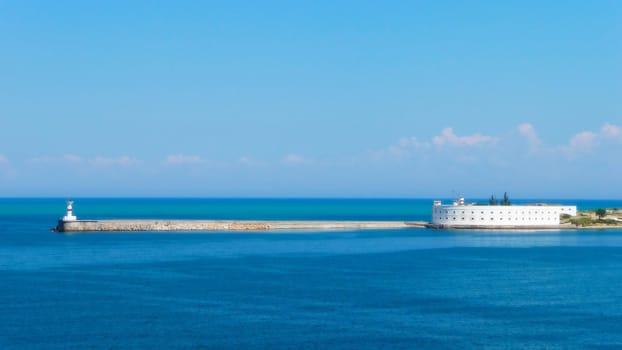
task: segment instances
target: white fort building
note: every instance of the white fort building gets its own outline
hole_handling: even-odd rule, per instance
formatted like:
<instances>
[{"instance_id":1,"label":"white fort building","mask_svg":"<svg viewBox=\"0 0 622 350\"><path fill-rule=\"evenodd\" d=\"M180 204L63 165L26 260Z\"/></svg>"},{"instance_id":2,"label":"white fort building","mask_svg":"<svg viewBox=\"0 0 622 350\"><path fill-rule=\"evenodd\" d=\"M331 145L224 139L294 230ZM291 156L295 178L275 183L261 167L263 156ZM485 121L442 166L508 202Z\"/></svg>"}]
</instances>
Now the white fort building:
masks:
<instances>
[{"instance_id":1,"label":"white fort building","mask_svg":"<svg viewBox=\"0 0 622 350\"><path fill-rule=\"evenodd\" d=\"M560 226L560 219L561 215L566 214L572 216L577 216L577 206L568 206L544 204L518 205L480 205L472 203L465 203L464 197L461 197L451 204L443 204L438 200L434 201L431 227L442 228L554 228Z\"/></svg>"}]
</instances>

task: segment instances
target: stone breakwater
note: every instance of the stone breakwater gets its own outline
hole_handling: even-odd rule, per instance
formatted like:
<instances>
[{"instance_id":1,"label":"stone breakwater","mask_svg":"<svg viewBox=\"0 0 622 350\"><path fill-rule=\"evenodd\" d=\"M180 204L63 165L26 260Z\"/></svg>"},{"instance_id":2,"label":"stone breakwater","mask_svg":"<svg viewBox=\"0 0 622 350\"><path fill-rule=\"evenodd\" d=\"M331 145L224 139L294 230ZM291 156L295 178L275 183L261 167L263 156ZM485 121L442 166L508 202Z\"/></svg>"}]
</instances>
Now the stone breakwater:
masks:
<instances>
[{"instance_id":1,"label":"stone breakwater","mask_svg":"<svg viewBox=\"0 0 622 350\"><path fill-rule=\"evenodd\" d=\"M371 221L256 221L234 220L89 220L67 221L60 220L54 230L58 232L109 232L156 231L261 231L284 230L339 230L382 229L421 228L425 226L424 222Z\"/></svg>"}]
</instances>

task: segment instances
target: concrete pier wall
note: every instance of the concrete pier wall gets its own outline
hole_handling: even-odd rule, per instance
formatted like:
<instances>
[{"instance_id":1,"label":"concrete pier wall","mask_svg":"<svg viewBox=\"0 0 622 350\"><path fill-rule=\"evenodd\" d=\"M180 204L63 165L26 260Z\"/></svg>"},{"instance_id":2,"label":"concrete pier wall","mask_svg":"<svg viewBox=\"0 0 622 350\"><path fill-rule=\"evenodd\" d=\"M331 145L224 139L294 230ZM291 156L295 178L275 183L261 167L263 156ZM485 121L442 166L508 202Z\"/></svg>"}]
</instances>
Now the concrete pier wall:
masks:
<instances>
[{"instance_id":1,"label":"concrete pier wall","mask_svg":"<svg viewBox=\"0 0 622 350\"><path fill-rule=\"evenodd\" d=\"M459 230L512 230L520 231L537 230L551 230L570 229L574 229L575 227L569 224L547 225L533 225L529 226L513 225L495 225L497 226L489 225L461 225L439 224L430 223L425 225L425 227L435 229L443 229L450 230L454 229Z\"/></svg>"},{"instance_id":2,"label":"concrete pier wall","mask_svg":"<svg viewBox=\"0 0 622 350\"><path fill-rule=\"evenodd\" d=\"M410 223L391 221L255 221L233 220L90 220L64 221L60 220L55 230L59 232L104 232L127 231L257 231L280 230L337 230L360 229L385 229L418 228L424 227L425 223L421 222L414 222Z\"/></svg>"}]
</instances>

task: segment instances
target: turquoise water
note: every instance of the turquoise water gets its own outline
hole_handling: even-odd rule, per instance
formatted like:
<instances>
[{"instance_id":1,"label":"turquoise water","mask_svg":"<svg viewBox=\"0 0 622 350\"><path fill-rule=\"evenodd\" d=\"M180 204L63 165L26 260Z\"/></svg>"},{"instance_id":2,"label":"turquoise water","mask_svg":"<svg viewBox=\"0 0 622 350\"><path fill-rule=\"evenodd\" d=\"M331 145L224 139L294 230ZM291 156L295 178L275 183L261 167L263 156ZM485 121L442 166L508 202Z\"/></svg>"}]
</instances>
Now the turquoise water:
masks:
<instances>
[{"instance_id":1,"label":"turquoise water","mask_svg":"<svg viewBox=\"0 0 622 350\"><path fill-rule=\"evenodd\" d=\"M116 233L64 235L48 231L65 211L63 199L0 199L0 349L170 348L371 349L383 348L422 349L466 348L518 349L622 348L622 230L550 231L490 231L396 230L326 232L232 233ZM429 220L431 200L235 199L77 199L74 208L79 218L104 218L119 217L166 218ZM579 208L622 207L622 201L555 201L579 204Z\"/></svg>"},{"instance_id":2,"label":"turquoise water","mask_svg":"<svg viewBox=\"0 0 622 350\"><path fill-rule=\"evenodd\" d=\"M152 198L117 199L105 198L79 198L75 200L74 213L80 218L90 219L119 218L177 218L200 219L284 219L326 220L331 219L340 220L402 220L415 219L428 220L431 200L382 199L174 199ZM64 200L56 199L0 199L0 212L15 216L26 215L49 215L54 218L64 215L65 207Z\"/></svg>"}]
</instances>

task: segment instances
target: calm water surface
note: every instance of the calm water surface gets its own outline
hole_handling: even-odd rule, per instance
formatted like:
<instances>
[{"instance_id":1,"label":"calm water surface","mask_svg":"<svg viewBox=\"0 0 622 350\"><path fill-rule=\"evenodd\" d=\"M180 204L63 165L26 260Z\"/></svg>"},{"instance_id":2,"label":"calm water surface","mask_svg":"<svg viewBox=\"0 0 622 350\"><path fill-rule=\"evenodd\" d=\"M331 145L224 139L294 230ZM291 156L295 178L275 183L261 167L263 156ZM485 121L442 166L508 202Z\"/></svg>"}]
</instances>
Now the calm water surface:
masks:
<instances>
[{"instance_id":1,"label":"calm water surface","mask_svg":"<svg viewBox=\"0 0 622 350\"><path fill-rule=\"evenodd\" d=\"M254 233L111 233L66 235L48 232L65 210L62 199L0 199L0 349L170 348L373 349L515 348L552 349L584 348L609 349L622 348L622 230L558 231L454 231L402 230ZM77 216L87 218L133 217L160 218L310 219L429 220L430 200L105 199L77 199L75 206ZM579 208L622 207L622 201L563 201L579 204Z\"/></svg>"}]
</instances>

